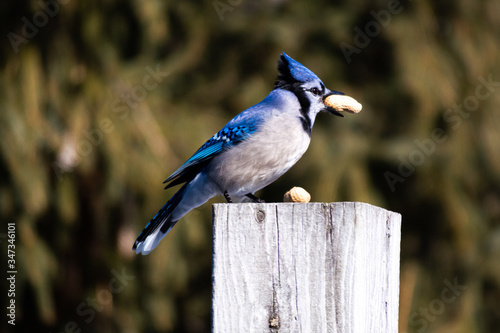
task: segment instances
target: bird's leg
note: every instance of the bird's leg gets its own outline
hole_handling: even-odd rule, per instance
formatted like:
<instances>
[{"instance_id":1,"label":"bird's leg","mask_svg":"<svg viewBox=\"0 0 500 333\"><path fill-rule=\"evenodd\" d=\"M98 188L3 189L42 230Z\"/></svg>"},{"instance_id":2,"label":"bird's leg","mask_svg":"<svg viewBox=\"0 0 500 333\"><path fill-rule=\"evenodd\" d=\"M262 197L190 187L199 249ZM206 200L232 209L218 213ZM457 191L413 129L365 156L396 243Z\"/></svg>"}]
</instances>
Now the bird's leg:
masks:
<instances>
[{"instance_id":1,"label":"bird's leg","mask_svg":"<svg viewBox=\"0 0 500 333\"><path fill-rule=\"evenodd\" d=\"M257 203L264 203L265 201L257 197L251 193L249 193L245 195L253 201Z\"/></svg>"},{"instance_id":2,"label":"bird's leg","mask_svg":"<svg viewBox=\"0 0 500 333\"><path fill-rule=\"evenodd\" d=\"M233 203L233 202L228 192L226 190L224 193L224 196L228 203Z\"/></svg>"}]
</instances>

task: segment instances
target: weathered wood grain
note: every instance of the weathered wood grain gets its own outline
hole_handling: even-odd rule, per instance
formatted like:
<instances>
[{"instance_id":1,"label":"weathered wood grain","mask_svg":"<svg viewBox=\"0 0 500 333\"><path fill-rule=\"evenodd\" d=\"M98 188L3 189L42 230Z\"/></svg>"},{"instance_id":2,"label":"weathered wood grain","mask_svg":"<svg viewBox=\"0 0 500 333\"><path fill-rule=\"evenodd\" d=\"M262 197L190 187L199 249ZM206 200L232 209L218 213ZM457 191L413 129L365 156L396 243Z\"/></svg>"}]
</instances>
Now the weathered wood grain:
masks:
<instances>
[{"instance_id":1,"label":"weathered wood grain","mask_svg":"<svg viewBox=\"0 0 500 333\"><path fill-rule=\"evenodd\" d=\"M353 202L313 203L215 204L213 208L214 215L213 234L213 332L397 332L398 312L400 239L401 215L369 204Z\"/></svg>"}]
</instances>

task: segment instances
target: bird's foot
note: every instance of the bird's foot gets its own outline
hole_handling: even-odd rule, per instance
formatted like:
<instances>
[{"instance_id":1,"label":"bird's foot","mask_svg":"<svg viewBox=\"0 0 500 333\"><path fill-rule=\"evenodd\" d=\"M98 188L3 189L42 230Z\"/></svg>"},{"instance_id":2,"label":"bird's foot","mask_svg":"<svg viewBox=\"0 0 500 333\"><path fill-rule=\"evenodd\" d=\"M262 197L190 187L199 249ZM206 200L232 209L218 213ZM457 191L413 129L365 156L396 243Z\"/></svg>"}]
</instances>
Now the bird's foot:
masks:
<instances>
[{"instance_id":1,"label":"bird's foot","mask_svg":"<svg viewBox=\"0 0 500 333\"><path fill-rule=\"evenodd\" d=\"M226 190L224 193L224 196L228 203L233 203L233 202L228 192Z\"/></svg>"},{"instance_id":2,"label":"bird's foot","mask_svg":"<svg viewBox=\"0 0 500 333\"><path fill-rule=\"evenodd\" d=\"M250 193L249 193L245 195L253 201L257 203L264 203L265 201L261 199Z\"/></svg>"}]
</instances>

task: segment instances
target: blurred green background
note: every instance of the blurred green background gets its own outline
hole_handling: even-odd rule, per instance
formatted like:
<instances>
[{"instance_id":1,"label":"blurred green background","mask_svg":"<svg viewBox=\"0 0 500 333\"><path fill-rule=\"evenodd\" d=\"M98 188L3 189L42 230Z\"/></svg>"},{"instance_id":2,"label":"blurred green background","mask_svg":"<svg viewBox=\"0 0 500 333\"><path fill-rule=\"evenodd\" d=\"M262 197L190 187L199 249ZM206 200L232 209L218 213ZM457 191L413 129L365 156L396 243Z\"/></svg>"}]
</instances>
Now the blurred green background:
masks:
<instances>
[{"instance_id":1,"label":"blurred green background","mask_svg":"<svg viewBox=\"0 0 500 333\"><path fill-rule=\"evenodd\" d=\"M0 194L2 275L7 262L7 223L16 223L16 327L7 324L8 317L2 314L1 331L82 332L208 332L210 328L211 266L211 204L207 204L185 216L152 254L138 257L130 250L136 236L176 189L163 190L162 181L233 116L264 98L273 86L278 56L283 50L318 74L330 89L342 91L363 103L363 112L343 118L320 115L313 130L311 147L301 161L284 176L258 194L267 201L280 201L284 192L293 186L302 186L312 194L312 201L363 201L402 213L400 332L494 332L500 325L500 20L500 2L495 0L429 1L244 1L119 1L3 1L0 8L2 42L0 46ZM1 279L2 293L9 288L5 278ZM2 294L3 310L9 298Z\"/></svg>"}]
</instances>

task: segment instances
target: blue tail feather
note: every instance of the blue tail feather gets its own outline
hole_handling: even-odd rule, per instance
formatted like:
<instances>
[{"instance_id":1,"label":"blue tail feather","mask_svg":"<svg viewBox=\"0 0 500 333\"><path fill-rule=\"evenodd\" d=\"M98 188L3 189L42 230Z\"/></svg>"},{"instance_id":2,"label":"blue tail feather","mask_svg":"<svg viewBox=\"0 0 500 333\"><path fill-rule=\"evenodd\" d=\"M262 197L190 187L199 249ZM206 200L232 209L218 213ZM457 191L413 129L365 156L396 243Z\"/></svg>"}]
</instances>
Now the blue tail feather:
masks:
<instances>
[{"instance_id":1,"label":"blue tail feather","mask_svg":"<svg viewBox=\"0 0 500 333\"><path fill-rule=\"evenodd\" d=\"M165 233L178 221L171 221L170 217L173 211L178 205L184 196L188 183L186 183L174 195L158 212L150 221L139 235L136 240L134 244L132 249L135 250L141 242L143 242L148 236L152 234L160 228L161 232Z\"/></svg>"}]
</instances>

